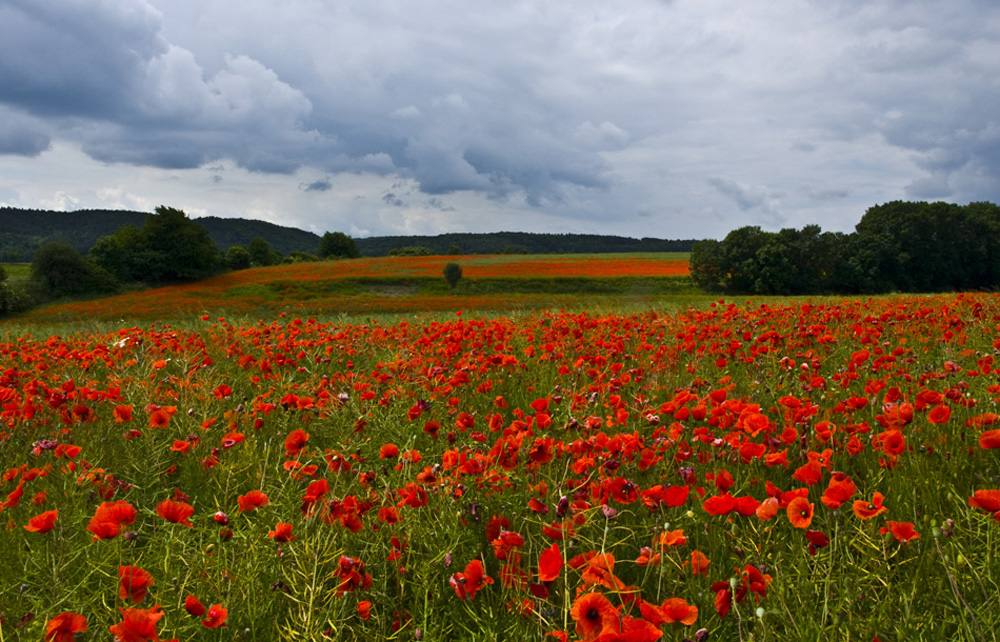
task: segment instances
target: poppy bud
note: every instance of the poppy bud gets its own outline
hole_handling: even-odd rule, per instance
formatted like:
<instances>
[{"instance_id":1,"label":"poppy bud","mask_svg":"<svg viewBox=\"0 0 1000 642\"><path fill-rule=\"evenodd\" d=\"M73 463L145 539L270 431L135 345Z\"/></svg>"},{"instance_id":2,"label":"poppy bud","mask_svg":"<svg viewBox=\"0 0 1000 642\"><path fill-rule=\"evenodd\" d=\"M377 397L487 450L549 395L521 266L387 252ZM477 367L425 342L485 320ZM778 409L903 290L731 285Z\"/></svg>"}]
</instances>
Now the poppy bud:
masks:
<instances>
[{"instance_id":1,"label":"poppy bud","mask_svg":"<svg viewBox=\"0 0 1000 642\"><path fill-rule=\"evenodd\" d=\"M224 526L229 524L229 517L223 511L217 511L213 516L214 521L219 524Z\"/></svg>"}]
</instances>

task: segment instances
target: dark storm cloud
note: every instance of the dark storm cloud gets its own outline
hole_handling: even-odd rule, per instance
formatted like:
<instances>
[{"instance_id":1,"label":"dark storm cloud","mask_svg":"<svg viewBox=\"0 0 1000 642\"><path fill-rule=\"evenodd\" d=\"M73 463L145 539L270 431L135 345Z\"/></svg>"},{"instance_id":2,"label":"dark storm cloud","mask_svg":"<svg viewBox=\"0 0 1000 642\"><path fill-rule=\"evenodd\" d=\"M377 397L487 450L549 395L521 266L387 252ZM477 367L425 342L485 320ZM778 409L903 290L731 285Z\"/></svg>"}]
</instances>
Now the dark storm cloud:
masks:
<instances>
[{"instance_id":1,"label":"dark storm cloud","mask_svg":"<svg viewBox=\"0 0 1000 642\"><path fill-rule=\"evenodd\" d=\"M0 153L31 164L72 146L97 161L93 168L152 167L171 172L229 162L219 199L231 199L249 187L274 210L295 209L286 199L356 203L365 228L497 228L497 211L541 228L684 237L721 235L747 222L771 226L815 223L850 230L869 205L899 198L1000 201L1000 7L992 0L883 0L876 2L802 0L774 3L638 0L543 3L527 0L473 6L460 0L429 0L417 10L407 1L319 3L312 0L8 0L0 5ZM42 170L18 184L46 185L37 201L63 199ZM237 168L270 175L266 182L240 178Z\"/></svg>"},{"instance_id":2,"label":"dark storm cloud","mask_svg":"<svg viewBox=\"0 0 1000 642\"><path fill-rule=\"evenodd\" d=\"M319 179L321 180L314 181L310 183L301 185L300 189L307 192L324 192L329 191L332 187L332 182L328 179Z\"/></svg>"},{"instance_id":3,"label":"dark storm cloud","mask_svg":"<svg viewBox=\"0 0 1000 642\"><path fill-rule=\"evenodd\" d=\"M0 106L0 155L5 154L33 157L49 149L51 145L51 138L47 127L39 120L13 110Z\"/></svg>"}]
</instances>

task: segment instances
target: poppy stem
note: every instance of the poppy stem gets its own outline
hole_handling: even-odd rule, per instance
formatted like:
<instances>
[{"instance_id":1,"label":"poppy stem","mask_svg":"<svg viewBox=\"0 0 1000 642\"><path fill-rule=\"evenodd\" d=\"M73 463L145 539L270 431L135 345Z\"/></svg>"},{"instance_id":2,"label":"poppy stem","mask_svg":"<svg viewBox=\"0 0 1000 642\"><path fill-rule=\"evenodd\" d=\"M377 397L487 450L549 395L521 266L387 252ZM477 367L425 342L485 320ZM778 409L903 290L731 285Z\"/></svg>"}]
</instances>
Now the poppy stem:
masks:
<instances>
[{"instance_id":1,"label":"poppy stem","mask_svg":"<svg viewBox=\"0 0 1000 642\"><path fill-rule=\"evenodd\" d=\"M986 639L983 634L975 614L964 599L958 589L957 585L944 557L939 541L935 538L934 542L938 553L941 558L944 567L951 587L954 594L968 612L975 627L979 639L984 640ZM996 639L994 635L994 640Z\"/></svg>"}]
</instances>

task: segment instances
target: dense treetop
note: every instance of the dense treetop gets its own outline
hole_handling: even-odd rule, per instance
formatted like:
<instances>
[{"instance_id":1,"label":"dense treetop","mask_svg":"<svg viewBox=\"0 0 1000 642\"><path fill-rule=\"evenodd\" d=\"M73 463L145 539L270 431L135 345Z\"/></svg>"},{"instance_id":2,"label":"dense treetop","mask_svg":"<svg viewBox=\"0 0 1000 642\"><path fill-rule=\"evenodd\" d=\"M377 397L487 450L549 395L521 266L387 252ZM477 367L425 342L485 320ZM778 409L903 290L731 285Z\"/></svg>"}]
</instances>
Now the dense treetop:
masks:
<instances>
[{"instance_id":1,"label":"dense treetop","mask_svg":"<svg viewBox=\"0 0 1000 642\"><path fill-rule=\"evenodd\" d=\"M691 255L691 272L697 286L707 291L731 294L759 294L772 295L838 293L921 292L990 289L1000 285L1000 206L984 202L960 206L956 204L894 201L869 208L852 234L824 232L816 225L770 233L752 225L734 230L722 241L708 240L695 243Z\"/></svg>"}]
</instances>

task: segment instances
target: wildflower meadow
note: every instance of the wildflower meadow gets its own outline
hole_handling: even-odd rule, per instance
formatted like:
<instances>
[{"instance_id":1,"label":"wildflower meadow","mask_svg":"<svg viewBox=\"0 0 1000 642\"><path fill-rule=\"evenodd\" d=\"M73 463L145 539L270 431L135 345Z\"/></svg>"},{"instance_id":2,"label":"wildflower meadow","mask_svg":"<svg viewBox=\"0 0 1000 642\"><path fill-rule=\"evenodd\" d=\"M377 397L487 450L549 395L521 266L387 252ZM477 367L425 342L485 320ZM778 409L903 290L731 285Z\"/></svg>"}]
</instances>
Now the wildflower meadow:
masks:
<instances>
[{"instance_id":1,"label":"wildflower meadow","mask_svg":"<svg viewBox=\"0 0 1000 642\"><path fill-rule=\"evenodd\" d=\"M0 640L540 640L908 640L996 640L1000 617L1000 300L993 294L705 302L687 307L610 312L580 311L458 312L323 318L278 313L266 318L180 312L173 320L0 325L0 552Z\"/></svg>"}]
</instances>

